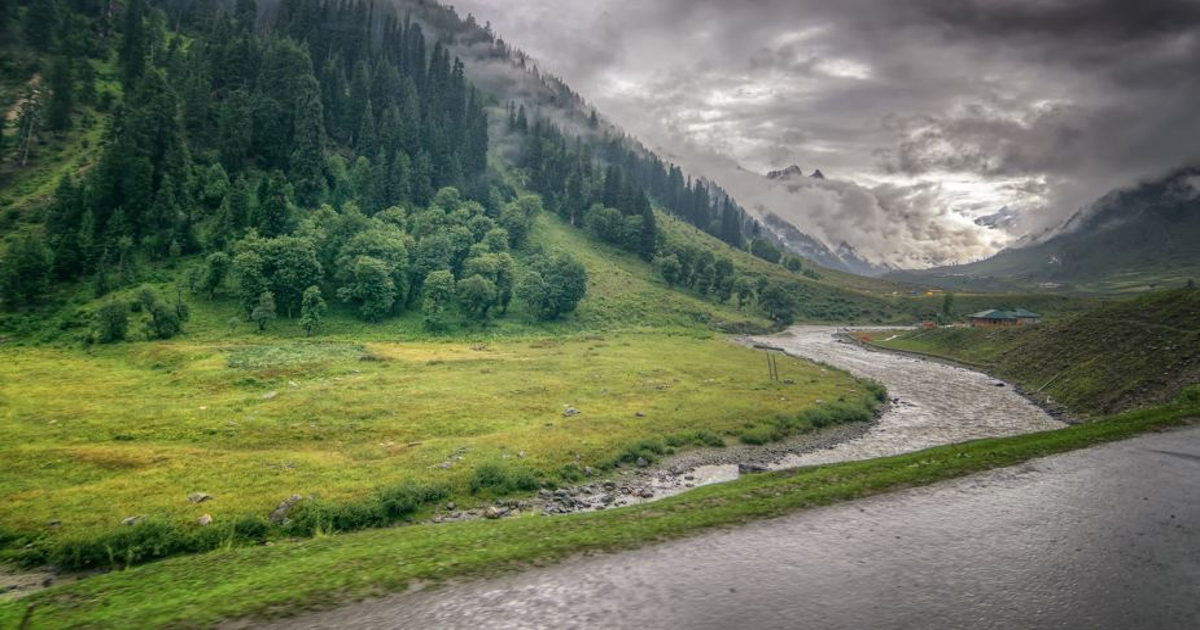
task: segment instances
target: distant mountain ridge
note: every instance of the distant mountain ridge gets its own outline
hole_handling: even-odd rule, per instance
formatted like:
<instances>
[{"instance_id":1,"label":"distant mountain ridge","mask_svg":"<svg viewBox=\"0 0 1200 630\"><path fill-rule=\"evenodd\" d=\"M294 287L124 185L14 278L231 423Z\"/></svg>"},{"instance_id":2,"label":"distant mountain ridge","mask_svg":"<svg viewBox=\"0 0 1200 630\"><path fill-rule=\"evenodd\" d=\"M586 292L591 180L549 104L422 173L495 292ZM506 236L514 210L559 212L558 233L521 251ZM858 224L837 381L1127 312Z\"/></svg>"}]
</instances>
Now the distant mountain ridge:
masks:
<instances>
[{"instance_id":1,"label":"distant mountain ridge","mask_svg":"<svg viewBox=\"0 0 1200 630\"><path fill-rule=\"evenodd\" d=\"M891 271L890 267L872 263L866 260L848 242L827 243L805 232L770 209L758 205L758 209L767 228L772 231L786 247L798 254L823 266L860 275L871 276L878 276ZM825 176L820 169L816 169L807 177L800 166L794 164L786 168L772 171L766 175L766 179L778 183L785 184L806 179L825 180Z\"/></svg>"},{"instance_id":2,"label":"distant mountain ridge","mask_svg":"<svg viewBox=\"0 0 1200 630\"><path fill-rule=\"evenodd\" d=\"M890 278L949 287L990 289L1038 287L1048 289L1128 292L1186 283L1189 278L1200 277L1200 167L1186 167L1178 170L1163 178L1110 192L1050 230L1034 236L985 260L968 264L888 274Z\"/></svg>"}]
</instances>

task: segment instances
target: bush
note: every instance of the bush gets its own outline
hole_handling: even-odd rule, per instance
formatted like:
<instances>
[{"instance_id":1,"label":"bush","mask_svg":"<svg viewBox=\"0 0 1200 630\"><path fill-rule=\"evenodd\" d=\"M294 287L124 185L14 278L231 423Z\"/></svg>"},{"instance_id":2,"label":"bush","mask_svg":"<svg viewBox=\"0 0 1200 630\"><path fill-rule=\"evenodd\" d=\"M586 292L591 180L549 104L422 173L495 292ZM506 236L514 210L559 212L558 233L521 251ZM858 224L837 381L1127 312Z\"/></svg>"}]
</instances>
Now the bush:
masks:
<instances>
[{"instance_id":1,"label":"bush","mask_svg":"<svg viewBox=\"0 0 1200 630\"><path fill-rule=\"evenodd\" d=\"M863 379L864 386L876 402L883 403L888 400L888 393L886 387L877 381L869 379Z\"/></svg>"},{"instance_id":2,"label":"bush","mask_svg":"<svg viewBox=\"0 0 1200 630\"><path fill-rule=\"evenodd\" d=\"M696 437L699 443L707 447L720 448L724 448L726 445L724 439L716 434L706 430L697 432Z\"/></svg>"},{"instance_id":3,"label":"bush","mask_svg":"<svg viewBox=\"0 0 1200 630\"><path fill-rule=\"evenodd\" d=\"M781 439L783 436L778 427L763 425L759 425L750 428L744 429L739 433L739 438L742 443L750 445L761 445Z\"/></svg>"},{"instance_id":4,"label":"bush","mask_svg":"<svg viewBox=\"0 0 1200 630\"><path fill-rule=\"evenodd\" d=\"M571 462L561 467L558 472L558 478L562 481L568 483L576 483L582 480L585 476L584 471L577 463Z\"/></svg>"},{"instance_id":5,"label":"bush","mask_svg":"<svg viewBox=\"0 0 1200 630\"><path fill-rule=\"evenodd\" d=\"M475 494L485 491L497 496L519 492L529 492L541 488L541 480L537 471L523 466L514 467L493 463L489 463L479 466L473 473L469 484L471 492Z\"/></svg>"},{"instance_id":6,"label":"bush","mask_svg":"<svg viewBox=\"0 0 1200 630\"><path fill-rule=\"evenodd\" d=\"M602 466L609 469L625 465L632 465L637 463L640 458L651 464L657 461L667 453L667 447L661 440L650 438L635 443L629 446L621 453Z\"/></svg>"},{"instance_id":7,"label":"bush","mask_svg":"<svg viewBox=\"0 0 1200 630\"><path fill-rule=\"evenodd\" d=\"M204 552L227 546L261 544L273 534L305 536L331 532L346 532L389 525L415 513L425 506L444 499L449 494L444 488L406 483L381 489L368 499L345 504L335 504L318 500L303 501L295 507L286 525L276 527L260 516L241 516L227 523L202 527L149 519L132 526L121 526L103 534L85 539L69 539L37 551L38 557L28 559L50 563L62 569L118 568L179 554Z\"/></svg>"},{"instance_id":8,"label":"bush","mask_svg":"<svg viewBox=\"0 0 1200 630\"><path fill-rule=\"evenodd\" d=\"M125 340L128 328L128 309L124 303L114 301L106 304L97 311L96 318L96 340L100 343L112 343Z\"/></svg>"},{"instance_id":9,"label":"bush","mask_svg":"<svg viewBox=\"0 0 1200 630\"><path fill-rule=\"evenodd\" d=\"M1200 404L1200 384L1196 384L1194 385L1190 385L1184 388L1179 395L1178 400L1181 404L1190 405Z\"/></svg>"},{"instance_id":10,"label":"bush","mask_svg":"<svg viewBox=\"0 0 1200 630\"><path fill-rule=\"evenodd\" d=\"M418 511L421 506L434 503L442 500L448 496L448 491L440 487L424 486L411 483L405 483L400 485L380 490L378 496L386 516L392 519L397 519L407 517Z\"/></svg>"}]
</instances>

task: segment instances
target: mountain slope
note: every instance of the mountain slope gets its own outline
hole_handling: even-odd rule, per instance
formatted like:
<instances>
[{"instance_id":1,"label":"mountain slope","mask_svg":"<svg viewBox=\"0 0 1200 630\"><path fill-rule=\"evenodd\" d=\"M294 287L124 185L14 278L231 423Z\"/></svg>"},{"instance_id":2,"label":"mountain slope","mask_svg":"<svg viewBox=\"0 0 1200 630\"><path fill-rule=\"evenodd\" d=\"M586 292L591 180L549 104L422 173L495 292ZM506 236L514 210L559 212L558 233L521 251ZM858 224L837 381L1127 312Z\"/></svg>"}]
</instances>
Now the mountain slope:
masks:
<instances>
[{"instance_id":1,"label":"mountain slope","mask_svg":"<svg viewBox=\"0 0 1200 630\"><path fill-rule=\"evenodd\" d=\"M877 344L898 349L920 351L980 364L998 376L1019 384L1029 395L1086 416L1098 416L1171 403L1186 387L1200 388L1200 289L1155 292L1138 298L1112 303L1088 312L1035 327L1011 329L948 328L915 332Z\"/></svg>"},{"instance_id":2,"label":"mountain slope","mask_svg":"<svg viewBox=\"0 0 1200 630\"><path fill-rule=\"evenodd\" d=\"M1181 169L1162 179L1111 193L1075 215L1034 244L1007 249L987 260L958 266L894 273L888 276L898 280L929 283L952 288L967 287L998 289L1038 286L1051 289L1118 292L1142 291L1160 286L1180 286L1190 278L1200 277L1200 168Z\"/></svg>"}]
</instances>

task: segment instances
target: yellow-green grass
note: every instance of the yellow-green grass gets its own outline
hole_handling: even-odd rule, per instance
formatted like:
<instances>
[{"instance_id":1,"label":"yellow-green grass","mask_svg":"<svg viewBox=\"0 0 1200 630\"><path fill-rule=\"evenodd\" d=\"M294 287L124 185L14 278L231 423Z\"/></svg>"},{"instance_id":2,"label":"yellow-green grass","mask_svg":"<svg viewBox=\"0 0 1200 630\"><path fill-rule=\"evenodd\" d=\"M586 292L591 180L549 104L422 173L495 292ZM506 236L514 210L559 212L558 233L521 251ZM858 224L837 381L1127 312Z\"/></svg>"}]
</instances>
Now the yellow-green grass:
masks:
<instances>
[{"instance_id":1,"label":"yellow-green grass","mask_svg":"<svg viewBox=\"0 0 1200 630\"><path fill-rule=\"evenodd\" d=\"M1147 294L1136 298L1109 302L1099 308L1035 326L1000 329L953 328L909 332L889 340L890 335L874 334L871 342L886 348L917 352L973 364L1022 387L1029 395L1052 405L1065 405L1070 413L1085 419L1101 417L1132 409L1159 406L1175 398L1184 388L1200 386L1200 291L1181 289Z\"/></svg>"},{"instance_id":2,"label":"yellow-green grass","mask_svg":"<svg viewBox=\"0 0 1200 630\"><path fill-rule=\"evenodd\" d=\"M463 343L357 344L295 341L272 344L139 343L84 351L46 348L9 348L0 364L0 530L64 537L87 536L115 528L124 518L138 514L184 523L208 512L220 523L242 514L264 515L290 494L316 495L337 503L361 498L380 486L410 481L447 485L456 496L465 497L470 472L480 464L508 460L551 473L573 460L581 466L598 466L638 440L702 429L732 435L754 422L863 392L860 384L847 375L800 360L780 359L781 376L797 385L771 384L762 354L719 339L643 334L498 342L482 347ZM197 506L187 503L189 492L208 492L217 498ZM567 405L582 411L575 417L563 417ZM53 532L46 525L53 519L62 522Z\"/></svg>"},{"instance_id":3,"label":"yellow-green grass","mask_svg":"<svg viewBox=\"0 0 1200 630\"><path fill-rule=\"evenodd\" d=\"M276 617L403 590L414 583L487 575L567 558L581 553L627 549L716 527L730 526L806 508L931 483L1049 455L1189 423L1200 414L1195 404L1134 413L1102 422L1040 433L940 447L907 455L747 477L650 504L603 512L550 518L538 517L411 527L332 536L265 547L237 548L158 562L58 586L23 599L0 603L0 626L50 628L109 627L212 627L225 620Z\"/></svg>"}]
</instances>

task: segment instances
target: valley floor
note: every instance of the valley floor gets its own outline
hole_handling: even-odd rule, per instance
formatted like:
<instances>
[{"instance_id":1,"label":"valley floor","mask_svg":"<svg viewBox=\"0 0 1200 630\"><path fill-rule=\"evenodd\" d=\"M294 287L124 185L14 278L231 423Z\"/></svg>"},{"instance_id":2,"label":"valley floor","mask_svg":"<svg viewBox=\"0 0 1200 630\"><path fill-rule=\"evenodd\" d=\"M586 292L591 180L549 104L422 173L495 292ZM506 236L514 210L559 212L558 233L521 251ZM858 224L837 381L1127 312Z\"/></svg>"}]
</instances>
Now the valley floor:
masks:
<instances>
[{"instance_id":1,"label":"valley floor","mask_svg":"<svg viewBox=\"0 0 1200 630\"><path fill-rule=\"evenodd\" d=\"M85 537L117 528L127 517L142 516L190 524L206 513L219 525L248 514L264 517L292 493L340 502L360 498L381 487L406 481L441 485L463 506L484 501L470 492L474 472L490 464L533 471L563 483L589 468L599 469L640 441L693 446L699 430L710 440L736 442L739 432L765 418L796 412L828 400L861 395L861 385L848 375L800 360L780 361L781 375L795 385L770 383L761 354L718 338L644 334L617 335L501 342L487 344L287 342L256 344L145 343L85 352L44 348L9 348L0 364L0 413L6 430L0 440L0 530L44 533L53 538ZM201 503L189 502L191 492L212 495Z\"/></svg>"}]
</instances>

